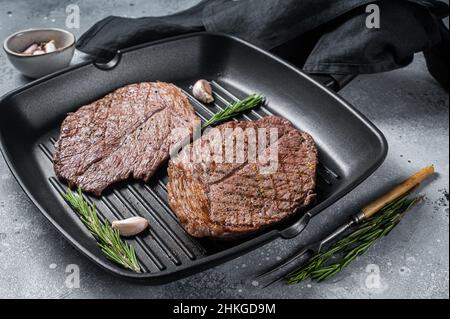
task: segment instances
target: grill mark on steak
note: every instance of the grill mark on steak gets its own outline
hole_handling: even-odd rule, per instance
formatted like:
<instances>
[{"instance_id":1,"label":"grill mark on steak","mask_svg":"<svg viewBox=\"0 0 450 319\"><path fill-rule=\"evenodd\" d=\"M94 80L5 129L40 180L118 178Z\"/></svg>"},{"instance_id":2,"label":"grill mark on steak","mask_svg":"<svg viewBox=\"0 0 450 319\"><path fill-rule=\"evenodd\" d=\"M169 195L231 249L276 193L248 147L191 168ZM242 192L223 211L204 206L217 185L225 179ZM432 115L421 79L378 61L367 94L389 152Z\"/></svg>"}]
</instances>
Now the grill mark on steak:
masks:
<instances>
[{"instance_id":1,"label":"grill mark on steak","mask_svg":"<svg viewBox=\"0 0 450 319\"><path fill-rule=\"evenodd\" d=\"M207 161L200 165L187 161L188 157L180 157L171 160L169 164L169 203L188 233L196 237L233 237L259 230L290 216L303 209L313 201L315 196L317 157L317 151L313 138L306 133L296 130L289 121L276 117L268 117L255 122L230 122L216 127L223 132L225 128L236 127L244 128L249 127L275 127L279 128L280 135L276 143L279 151L279 171L266 175L260 173L261 162L254 163L248 162L248 157L244 164L236 165L214 163ZM272 146L268 146L263 152L268 152ZM208 140L204 135L202 142Z\"/></svg>"},{"instance_id":2,"label":"grill mark on steak","mask_svg":"<svg viewBox=\"0 0 450 319\"><path fill-rule=\"evenodd\" d=\"M192 133L194 124L199 121L186 96L174 85L162 82L133 84L120 88L101 99L82 107L74 113L70 113L62 124L60 137L55 145L56 150L54 156L54 169L57 176L67 181L70 186L78 186L84 191L100 195L103 190L113 183L127 179L131 176L146 181L152 176L158 167L168 159L171 147L180 142L186 137L174 132L175 128L185 128L187 133Z\"/></svg>"},{"instance_id":3,"label":"grill mark on steak","mask_svg":"<svg viewBox=\"0 0 450 319\"><path fill-rule=\"evenodd\" d=\"M104 98L81 108L76 113L70 113L65 122L70 121L71 117L75 117L74 121L78 121L83 112L93 108L93 114L87 117L88 122L84 124L85 128L90 128L93 124L97 126L100 125L98 129L93 128L88 133L90 135L81 142L84 142L95 139L101 142L112 144L118 144L117 147L119 147L124 136L133 132L126 131L130 129L133 131L140 125L137 119L132 123L126 126L122 135L110 138L105 135L111 131L111 126L113 126L113 131L116 129L121 127L120 123L112 123L110 111L112 109L115 95L127 88L121 88L110 94L109 94ZM84 156L85 151L93 150L89 147L95 146L99 147L93 143L86 145L86 147L82 149L84 151L80 154L78 145L72 148L64 149L64 153L68 153L67 156L60 156L59 160L63 160L72 157L76 154L81 157ZM85 162L85 163L78 168L80 172L75 175L81 174L94 163L101 159L105 154L99 151L98 153L99 158L95 158ZM157 112L164 108L157 108L148 114L147 119L154 115ZM101 112L106 112L105 121L103 122L99 119ZM139 97L141 84L137 84L135 85L138 89L137 94ZM100 136L95 136L101 128L104 128ZM57 151L61 138L61 136L56 145ZM65 124L63 123L61 131L64 132ZM102 105L99 103L106 101L107 105ZM109 153L114 152L114 146L113 149L109 149ZM97 108L95 104L100 104ZM144 100L146 104L148 100ZM130 88L134 85L131 85Z\"/></svg>"},{"instance_id":4,"label":"grill mark on steak","mask_svg":"<svg viewBox=\"0 0 450 319\"><path fill-rule=\"evenodd\" d=\"M165 110L165 108L161 109L157 110L150 116L146 118L145 122L135 127L132 131L128 133L125 137L121 138L119 144L113 149L109 153L109 154L102 158L98 158L97 160L92 162L87 166L85 168L84 172L78 175L78 176L89 170L93 165L100 163L107 160L111 154L112 154L119 150L124 146L130 143L128 139L131 135L135 134L138 130L142 130L143 126L154 116L159 113ZM160 143L159 148L163 147ZM167 138L168 136L169 135L165 136Z\"/></svg>"}]
</instances>

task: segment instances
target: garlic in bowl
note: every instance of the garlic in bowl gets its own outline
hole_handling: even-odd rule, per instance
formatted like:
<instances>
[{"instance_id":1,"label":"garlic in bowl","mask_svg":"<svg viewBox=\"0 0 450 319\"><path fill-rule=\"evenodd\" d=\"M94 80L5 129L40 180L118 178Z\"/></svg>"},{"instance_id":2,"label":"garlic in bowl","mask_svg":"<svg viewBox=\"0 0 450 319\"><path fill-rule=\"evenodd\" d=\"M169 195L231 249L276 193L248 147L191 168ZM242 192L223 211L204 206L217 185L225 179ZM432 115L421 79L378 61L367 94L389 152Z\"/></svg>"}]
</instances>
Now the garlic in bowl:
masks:
<instances>
[{"instance_id":1,"label":"garlic in bowl","mask_svg":"<svg viewBox=\"0 0 450 319\"><path fill-rule=\"evenodd\" d=\"M66 67L70 64L74 53L76 40L73 34L65 30L54 28L46 28L44 29L30 29L17 32L11 35L4 41L3 46L4 50L7 54L8 58L15 68L25 75L32 78L37 78L54 72Z\"/></svg>"}]
</instances>

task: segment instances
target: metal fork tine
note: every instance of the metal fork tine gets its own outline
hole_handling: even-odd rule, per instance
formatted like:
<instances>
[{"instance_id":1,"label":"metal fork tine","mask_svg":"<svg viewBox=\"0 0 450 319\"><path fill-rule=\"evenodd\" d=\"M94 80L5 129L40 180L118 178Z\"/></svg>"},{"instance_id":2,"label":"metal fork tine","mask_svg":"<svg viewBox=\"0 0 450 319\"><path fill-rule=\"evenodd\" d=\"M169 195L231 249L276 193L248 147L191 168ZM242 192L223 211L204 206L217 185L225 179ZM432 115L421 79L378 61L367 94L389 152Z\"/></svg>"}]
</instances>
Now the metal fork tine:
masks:
<instances>
[{"instance_id":1,"label":"metal fork tine","mask_svg":"<svg viewBox=\"0 0 450 319\"><path fill-rule=\"evenodd\" d=\"M264 278L272 274L277 272L296 261L302 257L311 250L311 246L308 246L292 257L285 261L278 264L269 270L255 277L255 279L259 279Z\"/></svg>"},{"instance_id":2,"label":"metal fork tine","mask_svg":"<svg viewBox=\"0 0 450 319\"><path fill-rule=\"evenodd\" d=\"M271 281L265 285L262 286L262 289L268 288L270 286L274 285L274 284L282 281L282 279L283 281L285 277L283 276L279 277L277 277L277 278Z\"/></svg>"},{"instance_id":3,"label":"metal fork tine","mask_svg":"<svg viewBox=\"0 0 450 319\"><path fill-rule=\"evenodd\" d=\"M262 286L263 289L273 285L274 284L288 279L292 276L298 271L296 270L291 270L277 277L268 283Z\"/></svg>"},{"instance_id":4,"label":"metal fork tine","mask_svg":"<svg viewBox=\"0 0 450 319\"><path fill-rule=\"evenodd\" d=\"M282 264L276 267L270 271L264 274L259 278L264 278L271 279L266 284L264 279L262 283L262 289L266 288L274 284L282 281L290 277L291 274L295 273L296 269L300 264L304 264L308 259L300 259L308 254L306 253L314 253L310 245L308 249L308 247L304 249L299 253ZM269 277L268 278L269 274L277 273L277 275L273 277ZM292 264L296 261L300 260L302 261L293 265ZM288 267L289 264L292 267Z\"/></svg>"}]
</instances>

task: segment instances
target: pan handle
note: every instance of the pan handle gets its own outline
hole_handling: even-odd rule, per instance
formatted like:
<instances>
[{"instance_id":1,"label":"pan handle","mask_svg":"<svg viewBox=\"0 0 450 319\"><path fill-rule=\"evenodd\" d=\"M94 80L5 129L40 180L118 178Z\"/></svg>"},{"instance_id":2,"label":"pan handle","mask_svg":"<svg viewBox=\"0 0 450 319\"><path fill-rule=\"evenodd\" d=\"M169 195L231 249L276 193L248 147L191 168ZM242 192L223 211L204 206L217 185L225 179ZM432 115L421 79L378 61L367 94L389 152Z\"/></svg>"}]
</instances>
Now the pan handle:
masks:
<instances>
[{"instance_id":1,"label":"pan handle","mask_svg":"<svg viewBox=\"0 0 450 319\"><path fill-rule=\"evenodd\" d=\"M336 92L340 91L342 89L354 79L357 77L357 74L309 74L312 78L320 83L326 87Z\"/></svg>"},{"instance_id":2,"label":"pan handle","mask_svg":"<svg viewBox=\"0 0 450 319\"><path fill-rule=\"evenodd\" d=\"M120 62L122 57L122 52L119 50L118 49L114 57L107 61L100 60L102 61L93 61L94 66L101 70L106 71L114 69Z\"/></svg>"},{"instance_id":3,"label":"pan handle","mask_svg":"<svg viewBox=\"0 0 450 319\"><path fill-rule=\"evenodd\" d=\"M304 214L296 223L289 227L279 232L279 235L284 239L291 239L296 237L305 230L309 223L312 218L313 214L311 212L307 212L309 213Z\"/></svg>"}]
</instances>

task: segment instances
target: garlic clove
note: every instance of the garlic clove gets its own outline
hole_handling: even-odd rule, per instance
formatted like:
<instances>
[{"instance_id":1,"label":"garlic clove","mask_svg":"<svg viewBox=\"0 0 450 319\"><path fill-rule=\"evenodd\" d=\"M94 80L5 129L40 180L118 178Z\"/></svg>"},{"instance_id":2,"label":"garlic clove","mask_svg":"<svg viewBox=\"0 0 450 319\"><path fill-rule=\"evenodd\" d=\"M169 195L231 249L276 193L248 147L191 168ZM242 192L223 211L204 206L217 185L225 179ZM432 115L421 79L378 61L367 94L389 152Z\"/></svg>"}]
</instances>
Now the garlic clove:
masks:
<instances>
[{"instance_id":1,"label":"garlic clove","mask_svg":"<svg viewBox=\"0 0 450 319\"><path fill-rule=\"evenodd\" d=\"M127 219L121 220L117 220L112 222L112 228L118 230L121 236L127 237L136 235L144 231L149 225L148 220L142 217L132 217Z\"/></svg>"},{"instance_id":2,"label":"garlic clove","mask_svg":"<svg viewBox=\"0 0 450 319\"><path fill-rule=\"evenodd\" d=\"M45 51L39 49L35 50L32 54L33 55L41 55L47 53Z\"/></svg>"},{"instance_id":3,"label":"garlic clove","mask_svg":"<svg viewBox=\"0 0 450 319\"><path fill-rule=\"evenodd\" d=\"M52 40L48 42L47 42L44 47L46 53L48 53L56 51L56 47L55 42L56 41Z\"/></svg>"},{"instance_id":4,"label":"garlic clove","mask_svg":"<svg viewBox=\"0 0 450 319\"><path fill-rule=\"evenodd\" d=\"M38 44L36 43L31 44L27 49L26 49L21 53L25 54L30 55L34 53L34 51L38 49Z\"/></svg>"},{"instance_id":5,"label":"garlic clove","mask_svg":"<svg viewBox=\"0 0 450 319\"><path fill-rule=\"evenodd\" d=\"M210 83L207 81L202 79L198 81L197 81L193 87L193 93L194 97L204 103L211 103L214 101L214 97L212 95L212 89Z\"/></svg>"}]
</instances>

